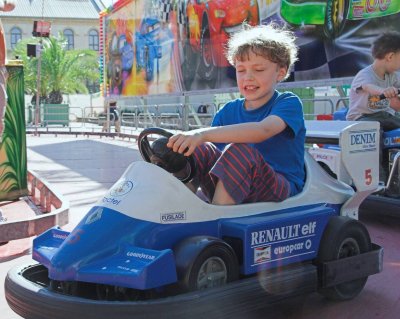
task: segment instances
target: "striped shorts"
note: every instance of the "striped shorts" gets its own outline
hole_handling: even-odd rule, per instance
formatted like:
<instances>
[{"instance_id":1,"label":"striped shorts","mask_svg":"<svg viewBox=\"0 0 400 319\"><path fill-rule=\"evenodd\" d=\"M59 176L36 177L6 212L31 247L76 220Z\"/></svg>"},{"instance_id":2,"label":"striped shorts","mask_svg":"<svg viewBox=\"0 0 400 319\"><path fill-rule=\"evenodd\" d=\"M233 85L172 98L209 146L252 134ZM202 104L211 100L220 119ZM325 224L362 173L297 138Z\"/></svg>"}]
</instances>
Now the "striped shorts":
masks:
<instances>
[{"instance_id":1,"label":"striped shorts","mask_svg":"<svg viewBox=\"0 0 400 319\"><path fill-rule=\"evenodd\" d=\"M196 178L199 182L203 193L211 203L218 180L221 180L226 190L236 204L267 201L277 202L282 201L290 196L290 184L284 176L274 171L270 165L266 163L262 155L254 148L246 144L230 144L221 152L213 143L206 143L196 148L193 154L197 167Z\"/></svg>"}]
</instances>

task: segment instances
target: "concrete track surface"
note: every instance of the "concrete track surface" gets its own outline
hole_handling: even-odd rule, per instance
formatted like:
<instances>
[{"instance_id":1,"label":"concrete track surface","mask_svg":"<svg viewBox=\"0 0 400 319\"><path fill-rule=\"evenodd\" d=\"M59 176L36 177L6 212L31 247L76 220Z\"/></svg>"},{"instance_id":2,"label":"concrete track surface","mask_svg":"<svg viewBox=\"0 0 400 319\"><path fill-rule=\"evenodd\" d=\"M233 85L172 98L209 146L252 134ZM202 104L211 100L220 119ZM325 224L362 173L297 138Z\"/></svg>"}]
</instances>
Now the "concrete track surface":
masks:
<instances>
[{"instance_id":1,"label":"concrete track surface","mask_svg":"<svg viewBox=\"0 0 400 319\"><path fill-rule=\"evenodd\" d=\"M70 223L63 229L72 230L88 210L120 176L132 161L141 160L136 143L132 140L104 137L72 137L44 135L27 137L28 153L28 168L38 174L49 183L70 202ZM367 208L360 213L360 219L368 228L372 241L384 247L384 265L383 272L370 277L364 289L358 297L348 302L329 302L316 293L286 300L282 303L255 310L250 308L245 318L292 319L362 319L390 319L399 318L400 305L400 212L398 218L391 216L382 215L382 211L372 211ZM4 297L4 290L3 283L8 270L15 265L30 261L32 238L13 241L0 247L0 319L14 319L21 318L10 309Z\"/></svg>"}]
</instances>

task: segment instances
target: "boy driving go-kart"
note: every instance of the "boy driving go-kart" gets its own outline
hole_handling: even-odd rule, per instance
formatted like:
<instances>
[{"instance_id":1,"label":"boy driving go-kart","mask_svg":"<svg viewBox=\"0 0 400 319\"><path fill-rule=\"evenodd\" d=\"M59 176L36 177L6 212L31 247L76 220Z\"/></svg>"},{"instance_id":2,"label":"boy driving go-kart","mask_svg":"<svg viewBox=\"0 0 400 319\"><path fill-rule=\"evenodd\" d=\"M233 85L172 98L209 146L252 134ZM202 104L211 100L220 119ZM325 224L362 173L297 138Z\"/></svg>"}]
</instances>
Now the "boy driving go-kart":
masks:
<instances>
[{"instance_id":1,"label":"boy driving go-kart","mask_svg":"<svg viewBox=\"0 0 400 319\"><path fill-rule=\"evenodd\" d=\"M227 58L236 69L236 76L239 90L243 98L229 102L216 113L211 128L179 133L169 138L167 146L175 152L182 153L186 156L193 155L198 173L195 177L210 202L221 205L265 201L273 201L278 202L301 192L304 182L304 146L305 130L301 103L299 98L290 92L279 93L275 88L278 83L288 77L291 67L297 58L297 49L294 36L291 32L282 30L273 25L252 27L245 25L243 30L234 34L228 41ZM282 160L284 155L290 157L290 161Z\"/></svg>"},{"instance_id":2,"label":"boy driving go-kart","mask_svg":"<svg viewBox=\"0 0 400 319\"><path fill-rule=\"evenodd\" d=\"M270 60L274 55L264 57L263 46L253 49L245 45L236 64L241 89L246 99L232 102L223 109L215 122L219 126L193 134L173 134L159 128L144 129L138 137L138 147L145 161L133 162L121 177L70 233L55 226L34 239L32 256L36 263L17 266L9 271L5 284L5 294L10 307L23 317L33 319L51 318L60 319L159 318L161 314L171 318L201 318L205 316L223 318L241 314L274 295L290 295L316 291L332 300L350 300L361 292L369 276L382 271L383 249L373 243L365 226L357 220L359 204L378 186L378 170L379 128L377 123L333 121L328 124L315 121L306 122L308 143L337 143L341 149L340 160L355 183L349 185L330 177L304 148L305 130L298 99L290 93L279 94L272 89L277 82L285 77L288 68ZM230 155L234 160L246 146L249 156L256 156L253 173L234 183L241 189L237 192L229 183L235 180L237 169L247 173L240 160L223 162L225 154L212 148L221 171L210 171L219 178L215 185L200 184L212 203L202 200L182 183L198 179L209 170L201 167L202 155L204 141L240 145ZM242 124L226 123L223 114L227 108L232 109L255 121ZM274 143L259 143L268 151L265 157L249 145L268 139L276 139ZM274 154L271 147L293 147L289 157L280 151ZM268 84L259 79L259 73L271 75ZM265 190L266 197L258 197L264 184L271 188ZM260 185L255 185L260 169L262 173ZM154 134L163 136L151 143L150 139ZM240 188L250 181L247 193ZM295 114L294 119L287 120L288 114ZM282 166L273 166L281 160Z\"/></svg>"}]
</instances>

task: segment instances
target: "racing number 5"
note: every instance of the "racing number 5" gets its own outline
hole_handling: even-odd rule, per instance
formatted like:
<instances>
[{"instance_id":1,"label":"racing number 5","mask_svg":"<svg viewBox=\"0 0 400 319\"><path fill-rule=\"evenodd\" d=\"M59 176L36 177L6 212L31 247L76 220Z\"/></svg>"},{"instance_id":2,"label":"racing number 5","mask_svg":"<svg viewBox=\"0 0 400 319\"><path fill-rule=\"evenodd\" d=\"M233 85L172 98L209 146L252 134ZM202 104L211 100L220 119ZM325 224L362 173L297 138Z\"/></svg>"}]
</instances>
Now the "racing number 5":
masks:
<instances>
[{"instance_id":1,"label":"racing number 5","mask_svg":"<svg viewBox=\"0 0 400 319\"><path fill-rule=\"evenodd\" d=\"M372 178L371 169L366 169L365 172L365 183L366 185L370 185L372 182Z\"/></svg>"}]
</instances>

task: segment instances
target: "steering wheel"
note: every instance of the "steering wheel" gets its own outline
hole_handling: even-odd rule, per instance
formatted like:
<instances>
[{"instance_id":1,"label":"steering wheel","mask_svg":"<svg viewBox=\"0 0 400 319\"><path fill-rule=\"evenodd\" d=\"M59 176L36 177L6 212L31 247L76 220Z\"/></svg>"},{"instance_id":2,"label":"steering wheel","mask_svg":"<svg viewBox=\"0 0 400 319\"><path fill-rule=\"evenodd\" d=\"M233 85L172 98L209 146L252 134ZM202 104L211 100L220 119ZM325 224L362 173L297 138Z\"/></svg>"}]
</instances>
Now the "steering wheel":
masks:
<instances>
[{"instance_id":1,"label":"steering wheel","mask_svg":"<svg viewBox=\"0 0 400 319\"><path fill-rule=\"evenodd\" d=\"M146 161L161 167L170 173L176 173L187 167L189 168L187 176L183 177L176 177L184 183L190 182L196 173L196 167L194 159L192 155L188 156L175 152L171 148L167 147L168 140L173 134L163 129L155 127L143 129L138 138L138 145L142 158ZM148 137L151 133L162 136L154 140L150 146L150 143Z\"/></svg>"}]
</instances>

